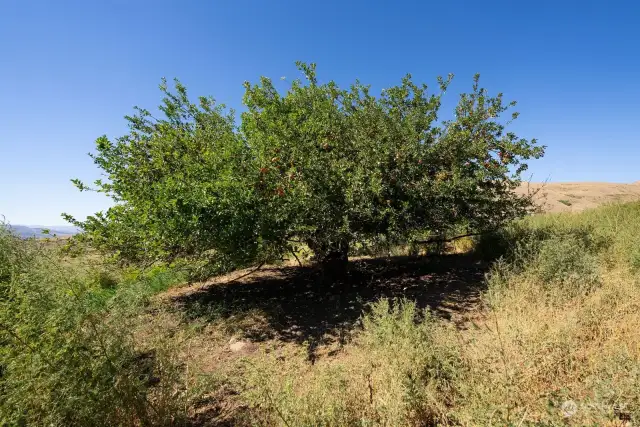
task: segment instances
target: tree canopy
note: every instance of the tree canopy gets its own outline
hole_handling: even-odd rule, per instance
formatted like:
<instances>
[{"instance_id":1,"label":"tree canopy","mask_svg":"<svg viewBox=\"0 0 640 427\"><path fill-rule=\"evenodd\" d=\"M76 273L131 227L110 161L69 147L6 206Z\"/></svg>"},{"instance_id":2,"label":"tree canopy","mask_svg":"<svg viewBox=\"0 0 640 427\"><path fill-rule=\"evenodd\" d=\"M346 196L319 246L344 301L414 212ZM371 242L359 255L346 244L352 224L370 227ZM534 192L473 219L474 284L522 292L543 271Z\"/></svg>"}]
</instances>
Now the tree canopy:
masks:
<instances>
[{"instance_id":1,"label":"tree canopy","mask_svg":"<svg viewBox=\"0 0 640 427\"><path fill-rule=\"evenodd\" d=\"M409 241L425 234L446 235L457 231L476 232L488 231L527 213L533 204L528 196L514 193L529 159L542 157L545 148L504 129L519 114L508 111L516 102L505 103L501 93L491 97L475 77L471 92L461 95L453 117L443 121L439 116L441 100L453 76L438 79L438 90L430 93L426 85L415 84L409 74L398 85L384 90L378 97L371 94L370 87L357 81L345 90L333 82L319 83L314 64L297 63L306 79L293 81L286 92L279 91L271 80L263 77L258 84L245 83L244 106L238 125L233 111L205 96L192 103L183 84L177 81L171 90L165 80L159 87L164 95L158 119L147 109L136 108L136 114L126 117L130 132L114 140L98 137L93 160L107 177L90 188L78 180L73 181L82 190L92 189L109 195L116 205L83 221L67 218L84 229L84 238L125 260L166 259L206 254L221 268L228 269L276 259L304 243L320 261L337 257L345 260L350 247L371 245L380 239Z\"/></svg>"}]
</instances>

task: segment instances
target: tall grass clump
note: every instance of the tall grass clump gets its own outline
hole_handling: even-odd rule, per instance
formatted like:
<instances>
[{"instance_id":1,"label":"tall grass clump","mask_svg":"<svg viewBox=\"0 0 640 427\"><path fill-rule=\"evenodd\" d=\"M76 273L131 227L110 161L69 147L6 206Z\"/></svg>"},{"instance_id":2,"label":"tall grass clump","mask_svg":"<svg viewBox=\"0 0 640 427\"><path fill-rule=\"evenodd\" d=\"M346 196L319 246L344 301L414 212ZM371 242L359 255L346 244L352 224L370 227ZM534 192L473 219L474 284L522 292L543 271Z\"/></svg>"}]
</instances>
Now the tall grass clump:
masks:
<instances>
[{"instance_id":1,"label":"tall grass clump","mask_svg":"<svg viewBox=\"0 0 640 427\"><path fill-rule=\"evenodd\" d=\"M34 240L20 240L0 226L0 425L95 426L177 425L183 420L180 370L165 349L142 349L137 347L133 333L140 311L160 280L166 285L167 279L159 273L118 285L103 272L97 274L95 269L84 270L76 266L67 266Z\"/></svg>"},{"instance_id":2,"label":"tall grass clump","mask_svg":"<svg viewBox=\"0 0 640 427\"><path fill-rule=\"evenodd\" d=\"M340 358L310 366L305 362L302 354L290 354L283 356L269 354L251 363L244 397L256 411L254 421L261 425L302 426L345 426L435 425L447 419L448 408L457 398L452 386L458 379L461 363L460 355L454 342L449 342L442 337L450 331L428 312L419 310L412 301L383 299L371 306L369 313L362 317L362 330L355 342Z\"/></svg>"},{"instance_id":3,"label":"tall grass clump","mask_svg":"<svg viewBox=\"0 0 640 427\"><path fill-rule=\"evenodd\" d=\"M261 425L304 426L438 426L531 426L636 425L640 420L640 279L635 261L640 239L640 203L605 206L588 212L537 216L524 219L478 242L475 250L486 259L494 259L480 307L461 329L416 307L414 302L381 300L369 307L353 340L336 356L309 364L304 351L285 353L275 350L249 361L241 397L251 409L251 423Z\"/></svg>"},{"instance_id":4,"label":"tall grass clump","mask_svg":"<svg viewBox=\"0 0 640 427\"><path fill-rule=\"evenodd\" d=\"M559 301L594 291L601 283L601 274L610 262L608 261L610 248L614 246L616 237L592 221L577 220L579 214L552 214L527 218L480 239L475 249L479 255L489 259L497 259L493 266L490 283L489 295L494 295L505 287L524 282L533 284L537 290L545 293L545 298ZM520 279L514 281L514 276Z\"/></svg>"},{"instance_id":5,"label":"tall grass clump","mask_svg":"<svg viewBox=\"0 0 640 427\"><path fill-rule=\"evenodd\" d=\"M494 265L484 298L488 307L481 322L462 334L469 369L465 382L458 385L459 392L467 397L455 411L459 420L468 425L615 425L640 422L640 306L640 280L635 270L634 256L640 245L640 203L605 206L578 214L550 214L528 218L506 229L491 239L502 252L502 258ZM480 250L489 250L486 241L480 243Z\"/></svg>"}]
</instances>

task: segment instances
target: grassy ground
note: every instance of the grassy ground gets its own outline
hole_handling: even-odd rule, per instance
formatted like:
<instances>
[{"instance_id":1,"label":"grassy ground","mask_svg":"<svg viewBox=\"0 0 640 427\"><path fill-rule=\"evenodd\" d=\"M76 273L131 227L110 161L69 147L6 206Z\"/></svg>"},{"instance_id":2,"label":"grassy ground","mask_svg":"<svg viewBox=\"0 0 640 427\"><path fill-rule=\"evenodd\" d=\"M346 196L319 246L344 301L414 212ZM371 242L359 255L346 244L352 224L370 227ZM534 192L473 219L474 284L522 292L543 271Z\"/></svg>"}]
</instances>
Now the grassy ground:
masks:
<instances>
[{"instance_id":1,"label":"grassy ground","mask_svg":"<svg viewBox=\"0 0 640 427\"><path fill-rule=\"evenodd\" d=\"M115 288L107 292L113 272L90 272L94 284L84 291L87 299L103 301L93 311L69 324L59 325L61 311L43 307L36 313L66 331L62 340L72 353L88 351L94 362L77 361L77 368L109 390L109 358L116 358L121 391L110 397L115 403L105 408L104 399L90 399L88 387L75 394L64 379L33 357L48 354L27 346L31 356L10 367L5 356L0 386L32 384L0 398L3 420L28 419L28 425L43 425L44 414L58 414L45 420L50 425L106 425L88 412L80 422L68 414L78 405L108 417L112 425L263 425L300 426L547 425L636 425L640 419L640 202L600 207L580 213L547 214L527 219L473 244L473 253L426 257L363 258L353 261L348 277L328 283L317 270L307 267L266 268L249 275L238 272L206 282L165 288L180 278L167 278L166 273L118 272ZM12 332L21 339L39 340L28 333L30 321L13 317ZM100 324L110 327L90 332L92 313L100 313ZM66 338L80 330L89 350ZM3 334L3 344L17 345L15 336ZM42 400L36 405L22 402L30 395ZM67 396L50 391L63 385ZM23 307L21 317L35 315ZM73 376L73 368L63 371L63 375ZM45 388L33 395L45 378ZM115 345L100 346L103 338Z\"/></svg>"}]
</instances>

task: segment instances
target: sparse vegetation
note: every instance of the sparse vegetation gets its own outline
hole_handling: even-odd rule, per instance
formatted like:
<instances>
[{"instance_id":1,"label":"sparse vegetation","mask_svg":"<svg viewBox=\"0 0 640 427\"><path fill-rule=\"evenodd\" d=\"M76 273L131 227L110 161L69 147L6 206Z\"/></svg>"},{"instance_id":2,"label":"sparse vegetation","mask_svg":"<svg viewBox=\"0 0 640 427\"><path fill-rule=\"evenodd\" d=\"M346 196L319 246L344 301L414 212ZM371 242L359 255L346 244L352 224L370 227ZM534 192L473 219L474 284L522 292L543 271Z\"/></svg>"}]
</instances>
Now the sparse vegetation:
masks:
<instances>
[{"instance_id":1,"label":"sparse vegetation","mask_svg":"<svg viewBox=\"0 0 640 427\"><path fill-rule=\"evenodd\" d=\"M147 348L134 335L152 293L165 289L180 279L168 270L160 269L141 275L127 272L128 278L117 279L94 262L88 265L77 262L64 266L56 251L36 240L21 240L0 226L0 358L0 425L95 426L174 425L185 419L184 409L189 396L183 389L185 379L175 354L177 342L164 339L161 333L154 338L153 347Z\"/></svg>"},{"instance_id":2,"label":"sparse vegetation","mask_svg":"<svg viewBox=\"0 0 640 427\"><path fill-rule=\"evenodd\" d=\"M241 125L236 127L233 115L207 97L193 105L179 82L172 93L164 82L161 121L142 108L129 120L130 133L114 142L100 137L94 159L109 179L94 186L120 203L79 223L86 233L66 241L22 239L0 225L0 426L430 426L514 426L619 425L640 420L640 203L612 204L579 213L533 215L532 194L515 192L528 159L541 157L544 148L506 131L498 116L508 110L500 95L490 98L475 79L472 94L462 95L453 120L438 122L441 94L430 95L408 77L376 99L359 83L344 91L334 83L318 84L314 65L298 64L308 81L295 81L284 95L266 77L257 85L247 84ZM556 194L550 199L571 207L573 202ZM450 81L438 80L442 92ZM301 263L310 256L316 263Z\"/></svg>"},{"instance_id":3,"label":"sparse vegetation","mask_svg":"<svg viewBox=\"0 0 640 427\"><path fill-rule=\"evenodd\" d=\"M59 253L3 232L0 241L0 276L2 281L0 409L3 425L280 425L284 426L401 425L619 425L623 420L640 421L640 314L640 283L637 242L640 237L640 203L607 206L577 214L550 214L529 217L475 240L474 254L409 258L392 261L358 260L352 275L342 280L354 286L346 293L344 284L315 291L313 271L293 267L281 277L267 272L226 284L166 289L181 279L169 270L157 267L144 273L74 262L51 264ZM237 354L230 351L228 342L247 340L252 344Z\"/></svg>"},{"instance_id":4,"label":"sparse vegetation","mask_svg":"<svg viewBox=\"0 0 640 427\"><path fill-rule=\"evenodd\" d=\"M531 218L506 229L502 237L508 250L492 268L483 299L486 307L459 329L427 312L422 315L411 302L381 300L363 317L362 330L341 356L310 367L300 357L285 361L268 354L254 362L248 401L267 412L258 412L257 421L264 425L618 425L625 420L640 421L640 403L637 388L640 379L639 312L640 277L630 272L628 256L640 237L640 203L601 208L578 215L556 215Z\"/></svg>"}]
</instances>

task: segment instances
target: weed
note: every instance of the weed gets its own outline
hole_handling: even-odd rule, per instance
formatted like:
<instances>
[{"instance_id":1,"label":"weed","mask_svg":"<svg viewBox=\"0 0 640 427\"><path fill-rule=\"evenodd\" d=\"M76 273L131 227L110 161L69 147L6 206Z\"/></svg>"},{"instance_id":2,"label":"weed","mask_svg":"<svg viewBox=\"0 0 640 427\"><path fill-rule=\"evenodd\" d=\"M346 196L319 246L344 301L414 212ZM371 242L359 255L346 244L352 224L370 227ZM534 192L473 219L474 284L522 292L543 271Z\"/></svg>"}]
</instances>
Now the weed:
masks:
<instances>
[{"instance_id":1,"label":"weed","mask_svg":"<svg viewBox=\"0 0 640 427\"><path fill-rule=\"evenodd\" d=\"M137 346L132 333L141 308L153 292L153 284L160 280L158 275L120 288L115 277L104 271L93 272L53 262L34 240L22 241L4 233L0 238L0 244L7 249L0 262L3 270L0 286L0 365L2 369L0 380L0 425L90 426L176 425L184 415L180 394L176 394L181 382L181 374L168 349L148 351Z\"/></svg>"},{"instance_id":2,"label":"weed","mask_svg":"<svg viewBox=\"0 0 640 427\"><path fill-rule=\"evenodd\" d=\"M357 326L337 350L310 362L308 348L323 345L324 336L314 336L314 342L300 343L278 339L278 330L265 318L267 305L245 309L219 302L164 310L153 297L184 277L165 267L121 271L98 265L83 271L77 262L54 267L33 241L22 241L0 231L0 425L179 425L194 415L194 403L217 408L216 399L225 399L226 422L235 425L325 426L540 425L616 425L640 422L640 211L640 203L628 203L583 212L529 217L474 240L474 258L491 262L480 309L461 328L406 299L382 299L366 307ZM254 336L261 351L241 356L231 355L227 348L230 335ZM278 305L277 321L292 322L291 306ZM282 303L270 285L271 304ZM249 334L255 326L272 334ZM388 241L379 245L389 255ZM415 250L400 246L399 253ZM436 270L419 273L435 276ZM307 319L297 316L296 325ZM415 282L414 287L433 282Z\"/></svg>"},{"instance_id":3,"label":"weed","mask_svg":"<svg viewBox=\"0 0 640 427\"><path fill-rule=\"evenodd\" d=\"M371 306L369 314L362 317L362 331L352 349L335 363L322 363L311 369L303 364L300 354L293 353L283 357L268 355L251 362L245 397L252 407L263 410L254 412L256 419L261 425L306 426L324 425L329 426L356 425L378 426L387 425L422 425L447 421L448 406L455 394L450 387L459 373L462 362L454 344L441 339L441 334L446 331L430 313L419 311L413 302L402 300L391 301L384 299Z\"/></svg>"},{"instance_id":4,"label":"weed","mask_svg":"<svg viewBox=\"0 0 640 427\"><path fill-rule=\"evenodd\" d=\"M371 306L362 319L362 328L338 357L308 365L302 353L269 353L251 360L242 397L252 409L252 421L260 425L401 425L551 425L618 425L623 421L640 422L640 400L637 390L640 379L640 302L640 279L629 272L637 266L640 231L640 203L608 206L579 214L548 215L528 218L477 240L476 254L494 260L483 299L487 308L462 330L417 309L411 301L383 300Z\"/></svg>"}]
</instances>

